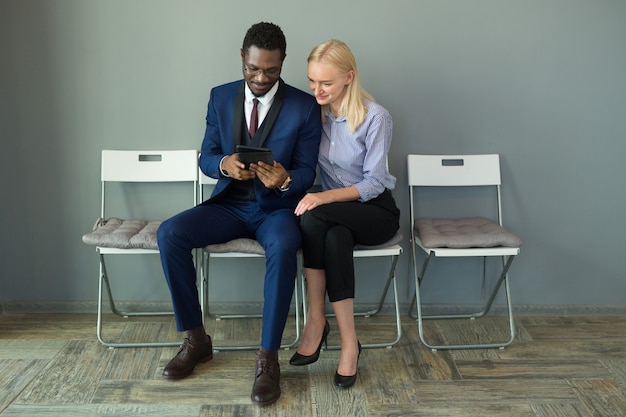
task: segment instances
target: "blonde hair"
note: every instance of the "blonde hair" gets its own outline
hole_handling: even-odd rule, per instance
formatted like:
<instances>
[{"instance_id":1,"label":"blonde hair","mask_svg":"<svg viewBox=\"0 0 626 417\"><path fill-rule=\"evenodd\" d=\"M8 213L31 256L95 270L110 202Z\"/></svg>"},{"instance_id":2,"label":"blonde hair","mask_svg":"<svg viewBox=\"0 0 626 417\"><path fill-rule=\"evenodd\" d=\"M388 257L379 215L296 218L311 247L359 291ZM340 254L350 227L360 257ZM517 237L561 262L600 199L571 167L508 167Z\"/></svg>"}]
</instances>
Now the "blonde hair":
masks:
<instances>
[{"instance_id":1,"label":"blonde hair","mask_svg":"<svg viewBox=\"0 0 626 417\"><path fill-rule=\"evenodd\" d=\"M331 39L320 44L313 49L308 57L307 62L323 62L334 66L344 73L347 73L352 70L354 75L351 83L345 86L346 92L340 104L340 112L345 115L350 132L354 132L359 125L364 121L367 113L367 108L363 101L365 99L374 101L373 97L360 85L356 60L348 45L341 40ZM325 114L329 105L324 105L322 113L322 121L325 122Z\"/></svg>"}]
</instances>

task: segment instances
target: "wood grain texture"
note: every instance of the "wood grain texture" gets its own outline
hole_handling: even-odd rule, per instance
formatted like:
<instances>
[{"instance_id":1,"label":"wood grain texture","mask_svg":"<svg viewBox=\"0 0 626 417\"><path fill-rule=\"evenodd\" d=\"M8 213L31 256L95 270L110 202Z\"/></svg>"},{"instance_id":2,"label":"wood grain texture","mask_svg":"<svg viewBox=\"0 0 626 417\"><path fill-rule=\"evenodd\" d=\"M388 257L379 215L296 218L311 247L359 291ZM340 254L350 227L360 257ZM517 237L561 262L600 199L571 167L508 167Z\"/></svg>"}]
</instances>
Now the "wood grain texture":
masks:
<instances>
[{"instance_id":1,"label":"wood grain texture","mask_svg":"<svg viewBox=\"0 0 626 417\"><path fill-rule=\"evenodd\" d=\"M292 367L287 362L296 349L279 351L282 396L274 405L263 407L254 406L250 400L255 361L254 351L216 352L212 361L198 365L191 376L181 381L164 380L161 375L164 365L178 352L178 347L106 349L95 340L95 314L5 314L0 317L0 416L125 416L148 415L160 417L197 416L298 416L307 417L352 416L375 417L389 416L468 417L598 417L626 415L626 317L560 317L532 316L515 318L518 338L507 349L443 351L432 352L418 342L416 321L403 316L403 339L391 349L365 349L360 357L357 383L351 389L343 390L332 385L340 353L337 349L322 351L319 362L305 367ZM160 338L183 339L170 318L125 318L107 317L108 336L128 340ZM473 321L465 320L429 321L425 330L429 340L440 341L464 340L491 332L497 335L506 333L501 316ZM207 330L216 343L259 343L261 320L225 320L208 322ZM392 315L356 319L359 338L369 342L389 339L396 329ZM330 344L340 340L334 319L329 318L331 325ZM292 321L285 332L285 341L294 337Z\"/></svg>"},{"instance_id":2,"label":"wood grain texture","mask_svg":"<svg viewBox=\"0 0 626 417\"><path fill-rule=\"evenodd\" d=\"M41 360L11 360L0 360L0 412L6 408L42 371L47 365L49 361Z\"/></svg>"}]
</instances>

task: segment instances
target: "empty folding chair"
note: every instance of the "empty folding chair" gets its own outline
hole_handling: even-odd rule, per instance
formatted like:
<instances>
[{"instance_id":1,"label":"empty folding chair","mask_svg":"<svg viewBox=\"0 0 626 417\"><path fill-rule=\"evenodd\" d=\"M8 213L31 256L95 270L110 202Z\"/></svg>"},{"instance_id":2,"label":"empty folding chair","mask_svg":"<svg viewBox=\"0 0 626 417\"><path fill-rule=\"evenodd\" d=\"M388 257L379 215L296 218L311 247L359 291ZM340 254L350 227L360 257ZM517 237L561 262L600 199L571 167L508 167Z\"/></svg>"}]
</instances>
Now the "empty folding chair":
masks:
<instances>
[{"instance_id":1,"label":"empty folding chair","mask_svg":"<svg viewBox=\"0 0 626 417\"><path fill-rule=\"evenodd\" d=\"M416 293L410 308L411 313L415 305L420 340L426 346L432 349L504 348L514 341L515 332L508 277L508 271L514 257L520 253L521 239L503 227L502 219L500 161L498 154L488 155L408 155L408 174L410 209L410 225L412 236L412 257L415 280ZM487 259L495 257L501 259L501 267L499 275L480 311L466 314L450 314L424 315L422 311L424 300L422 287L426 277L427 267L433 258L474 257L483 258L483 285L485 284ZM425 341L423 319L468 318L473 319L485 316L489 311L501 287L505 294L508 320L508 333L507 340L461 344L438 344ZM496 189L490 195L493 220L478 216L449 218L419 217L420 209L424 207L425 201L416 195L418 187L446 187L449 192L445 197L456 207L466 207L466 203L462 198L468 194L458 190L468 190L463 187L490 187ZM424 253L426 258L419 269L417 253L420 248ZM456 197L452 197L453 191L457 191Z\"/></svg>"},{"instance_id":2,"label":"empty folding chair","mask_svg":"<svg viewBox=\"0 0 626 417\"><path fill-rule=\"evenodd\" d=\"M106 292L112 312L121 316L145 316L172 315L172 311L131 312L119 310L116 306L111 287L111 280L106 268L105 257L124 255L154 255L159 253L156 236L161 220L151 220L140 217L127 218L111 217L108 208L120 200L125 200L117 207L124 206L135 214L142 209L134 201L135 194L122 189L116 193L109 190L110 183L142 183L145 189L148 183L181 183L181 187L189 187L188 200L181 201L181 210L197 204L198 150L147 151L143 150L103 150L101 156L101 212L93 231L83 236L83 242L95 246L99 256L99 269L97 324L97 338L104 345L110 347L131 347L178 346L181 341L128 342L105 340L103 334L103 314L104 292ZM161 193L162 201L171 200L171 195ZM150 201L147 205L156 205L157 201ZM165 278L160 278L165 286Z\"/></svg>"}]
</instances>

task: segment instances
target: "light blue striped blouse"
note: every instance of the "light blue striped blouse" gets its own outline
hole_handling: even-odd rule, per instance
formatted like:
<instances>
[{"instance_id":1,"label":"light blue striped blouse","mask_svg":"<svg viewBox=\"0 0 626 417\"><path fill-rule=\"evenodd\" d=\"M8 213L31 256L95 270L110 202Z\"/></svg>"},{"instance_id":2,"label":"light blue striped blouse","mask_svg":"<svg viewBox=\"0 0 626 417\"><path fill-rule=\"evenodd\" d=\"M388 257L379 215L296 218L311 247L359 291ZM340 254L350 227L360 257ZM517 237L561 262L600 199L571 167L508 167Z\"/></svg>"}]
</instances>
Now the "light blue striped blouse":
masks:
<instances>
[{"instance_id":1,"label":"light blue striped blouse","mask_svg":"<svg viewBox=\"0 0 626 417\"><path fill-rule=\"evenodd\" d=\"M320 182L323 190L355 186L360 195L359 201L365 202L374 198L381 194L386 188L391 190L395 187L396 179L387 169L387 155L389 151L392 139L392 119L390 113L383 107L376 103L366 100L367 112L365 120L353 133L349 133L348 124L345 117L335 118L331 111L327 112L322 134L318 159L320 170Z\"/></svg>"}]
</instances>

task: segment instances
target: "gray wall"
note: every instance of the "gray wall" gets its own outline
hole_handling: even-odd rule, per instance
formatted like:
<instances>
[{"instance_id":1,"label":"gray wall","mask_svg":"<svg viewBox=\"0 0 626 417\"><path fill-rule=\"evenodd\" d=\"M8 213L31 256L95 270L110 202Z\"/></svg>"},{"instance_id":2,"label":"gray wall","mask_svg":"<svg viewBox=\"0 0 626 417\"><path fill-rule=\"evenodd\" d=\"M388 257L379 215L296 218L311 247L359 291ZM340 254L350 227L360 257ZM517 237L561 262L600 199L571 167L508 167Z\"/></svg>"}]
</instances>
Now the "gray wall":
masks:
<instances>
[{"instance_id":1,"label":"gray wall","mask_svg":"<svg viewBox=\"0 0 626 417\"><path fill-rule=\"evenodd\" d=\"M394 116L394 141L390 157L391 169L398 179L396 198L403 211L404 232L408 235L408 199L405 156L409 153L501 153L503 166L505 224L525 240L523 251L511 269L514 304L545 305L625 305L626 193L624 188L626 144L626 2L620 0L445 1L393 0L387 2L363 0L305 2L290 0L220 2L198 1L39 1L7 0L0 2L0 136L0 182L2 186L0 272L0 302L66 302L94 301L96 295L97 254L81 242L81 235L89 231L99 212L99 153L102 148L141 149L199 148L203 134L206 103L211 87L240 77L239 49L246 28L262 19L279 23L287 35L288 53L282 77L289 83L307 90L305 59L313 45L334 36L350 44L360 63L364 85ZM168 300L157 259L111 265L148 281L146 285L122 279L120 297ZM243 300L260 301L258 287L243 286L247 275L261 281L258 265L243 263L234 267L218 263L215 271L223 285L214 296L223 301L239 299L235 293L245 287ZM366 264L358 269L362 301L373 301L379 264ZM402 301L408 302L411 286L408 249L398 268ZM436 300L452 285L426 290ZM163 205L160 210L173 213L179 209ZM459 265L446 272L461 272L467 268Z\"/></svg>"}]
</instances>

